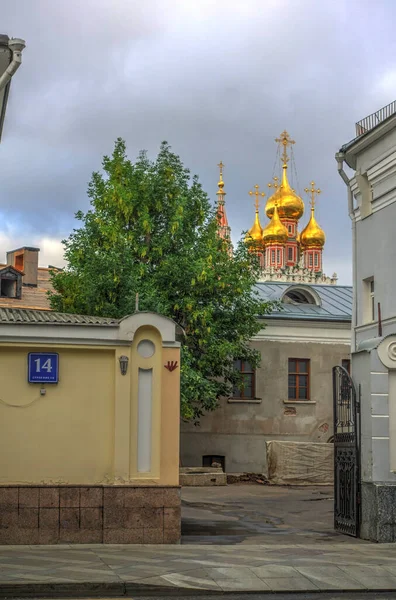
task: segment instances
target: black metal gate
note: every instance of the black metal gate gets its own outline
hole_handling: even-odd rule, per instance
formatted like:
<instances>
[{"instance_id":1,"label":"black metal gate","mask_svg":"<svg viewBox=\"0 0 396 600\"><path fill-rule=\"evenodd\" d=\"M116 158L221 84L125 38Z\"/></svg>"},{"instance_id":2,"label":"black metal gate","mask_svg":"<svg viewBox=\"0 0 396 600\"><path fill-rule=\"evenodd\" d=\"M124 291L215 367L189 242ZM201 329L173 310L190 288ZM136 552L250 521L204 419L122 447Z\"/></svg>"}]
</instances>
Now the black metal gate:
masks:
<instances>
[{"instance_id":1,"label":"black metal gate","mask_svg":"<svg viewBox=\"0 0 396 600\"><path fill-rule=\"evenodd\" d=\"M359 533L360 511L360 409L353 381L346 369L340 366L334 366L333 371L334 432L334 526L336 530L348 535L358 537Z\"/></svg>"}]
</instances>

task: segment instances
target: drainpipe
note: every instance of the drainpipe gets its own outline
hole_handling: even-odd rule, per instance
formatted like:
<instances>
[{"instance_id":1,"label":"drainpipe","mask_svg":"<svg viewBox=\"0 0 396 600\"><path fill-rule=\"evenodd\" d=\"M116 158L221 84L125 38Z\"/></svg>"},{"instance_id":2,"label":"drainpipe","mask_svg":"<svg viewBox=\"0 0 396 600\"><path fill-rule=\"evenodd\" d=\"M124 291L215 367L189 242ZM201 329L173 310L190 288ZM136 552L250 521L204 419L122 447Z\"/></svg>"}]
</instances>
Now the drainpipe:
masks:
<instances>
[{"instance_id":1,"label":"drainpipe","mask_svg":"<svg viewBox=\"0 0 396 600\"><path fill-rule=\"evenodd\" d=\"M356 351L356 337L357 315L357 280L356 259L357 255L356 248L356 223L353 204L353 195L350 184L350 180L344 170L343 165L345 156L343 152L338 152L335 156L337 163L338 174L340 175L347 187L348 197L348 212L352 222L352 238L353 260L353 300L352 323L352 335L351 340L352 352Z\"/></svg>"},{"instance_id":2,"label":"drainpipe","mask_svg":"<svg viewBox=\"0 0 396 600\"><path fill-rule=\"evenodd\" d=\"M9 48L12 52L12 60L5 72L1 75L0 80L0 91L7 85L21 64L22 60L22 52L25 47L25 41L21 39L17 38L11 38L8 43Z\"/></svg>"}]
</instances>

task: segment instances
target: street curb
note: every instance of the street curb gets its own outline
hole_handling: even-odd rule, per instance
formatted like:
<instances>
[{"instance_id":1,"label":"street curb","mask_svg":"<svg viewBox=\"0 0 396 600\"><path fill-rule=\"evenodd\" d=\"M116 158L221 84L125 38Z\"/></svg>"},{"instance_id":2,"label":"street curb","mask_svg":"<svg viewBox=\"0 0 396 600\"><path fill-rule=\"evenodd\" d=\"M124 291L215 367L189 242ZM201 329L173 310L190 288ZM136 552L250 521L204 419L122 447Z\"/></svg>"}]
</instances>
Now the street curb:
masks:
<instances>
[{"instance_id":1,"label":"street curb","mask_svg":"<svg viewBox=\"0 0 396 600\"><path fill-rule=\"evenodd\" d=\"M396 598L396 589L371 589L364 590L360 589L302 590L281 590L277 591L267 590L245 590L241 589L228 591L151 585L144 585L133 582L129 582L73 582L67 583L61 582L25 583L0 583L0 598L95 598L112 597L116 598L136 596L165 596L184 597L205 595L209 597L244 595L255 595L266 596L268 600L282 596L282 600L293 599L300 597L304 599L317 596L319 593L323 597L333 598L335 594L340 595L348 594L348 598L359 599L369 594L375 594L379 598L384 594L393 594Z\"/></svg>"}]
</instances>

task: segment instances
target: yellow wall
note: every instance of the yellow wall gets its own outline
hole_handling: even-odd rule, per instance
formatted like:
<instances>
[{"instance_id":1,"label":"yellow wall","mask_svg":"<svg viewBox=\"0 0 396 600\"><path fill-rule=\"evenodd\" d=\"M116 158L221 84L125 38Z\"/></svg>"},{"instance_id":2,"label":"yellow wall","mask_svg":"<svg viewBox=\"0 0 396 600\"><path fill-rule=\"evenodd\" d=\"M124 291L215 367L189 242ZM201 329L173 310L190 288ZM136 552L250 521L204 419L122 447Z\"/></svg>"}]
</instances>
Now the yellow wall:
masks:
<instances>
[{"instance_id":1,"label":"yellow wall","mask_svg":"<svg viewBox=\"0 0 396 600\"><path fill-rule=\"evenodd\" d=\"M46 396L40 396L40 384L27 384L27 352L34 349L0 347L0 483L31 483L36 482L89 483L99 482L112 475L114 416L114 352L108 351L56 349L59 353L60 369L60 380L58 385L46 385ZM9 407L3 403L16 404L22 408ZM40 348L39 351L54 351L54 348Z\"/></svg>"},{"instance_id":2,"label":"yellow wall","mask_svg":"<svg viewBox=\"0 0 396 600\"><path fill-rule=\"evenodd\" d=\"M179 418L180 352L178 347L163 348L159 331L152 326L138 328L131 346L79 346L0 343L0 483L62 483L66 484L129 483L179 485ZM137 473L137 373L142 365L153 369L152 462L151 473ZM40 396L41 384L27 384L27 353L32 352L59 352L59 384L45 384L46 396ZM137 343L143 339L151 339L157 349L151 359L143 359L137 355ZM121 376L119 362L121 354L129 357L128 375ZM178 368L170 373L164 366L168 360L178 361Z\"/></svg>"}]
</instances>

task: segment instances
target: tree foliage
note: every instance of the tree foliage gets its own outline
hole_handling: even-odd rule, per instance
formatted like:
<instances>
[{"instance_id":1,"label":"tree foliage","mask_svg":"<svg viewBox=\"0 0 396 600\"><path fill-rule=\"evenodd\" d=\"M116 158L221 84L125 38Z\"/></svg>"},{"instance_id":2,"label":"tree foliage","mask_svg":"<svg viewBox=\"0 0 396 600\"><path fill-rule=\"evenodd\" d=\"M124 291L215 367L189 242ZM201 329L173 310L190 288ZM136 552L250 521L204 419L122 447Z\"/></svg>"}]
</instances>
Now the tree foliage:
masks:
<instances>
[{"instance_id":1,"label":"tree foliage","mask_svg":"<svg viewBox=\"0 0 396 600\"><path fill-rule=\"evenodd\" d=\"M64 242L67 268L51 274L54 291L50 295L51 308L58 311L120 318L135 311L135 297L138 292L140 310L156 311L175 320L183 328L181 371L181 411L184 418L197 420L205 411L214 409L220 396L229 395L238 377L233 368L233 358L242 358L257 366L259 354L249 346L249 340L261 327L256 315L263 315L271 309L270 305L261 301L253 289L259 271L256 260L242 242L230 254L228 244L217 235L217 215L196 176L192 177L177 155L173 153L167 143L163 143L155 161L150 161L143 151L134 163L127 159L125 141L117 139L112 157L103 157L103 173L94 172L88 190L91 206L87 213L78 212L75 217L82 223Z\"/></svg>"}]
</instances>

